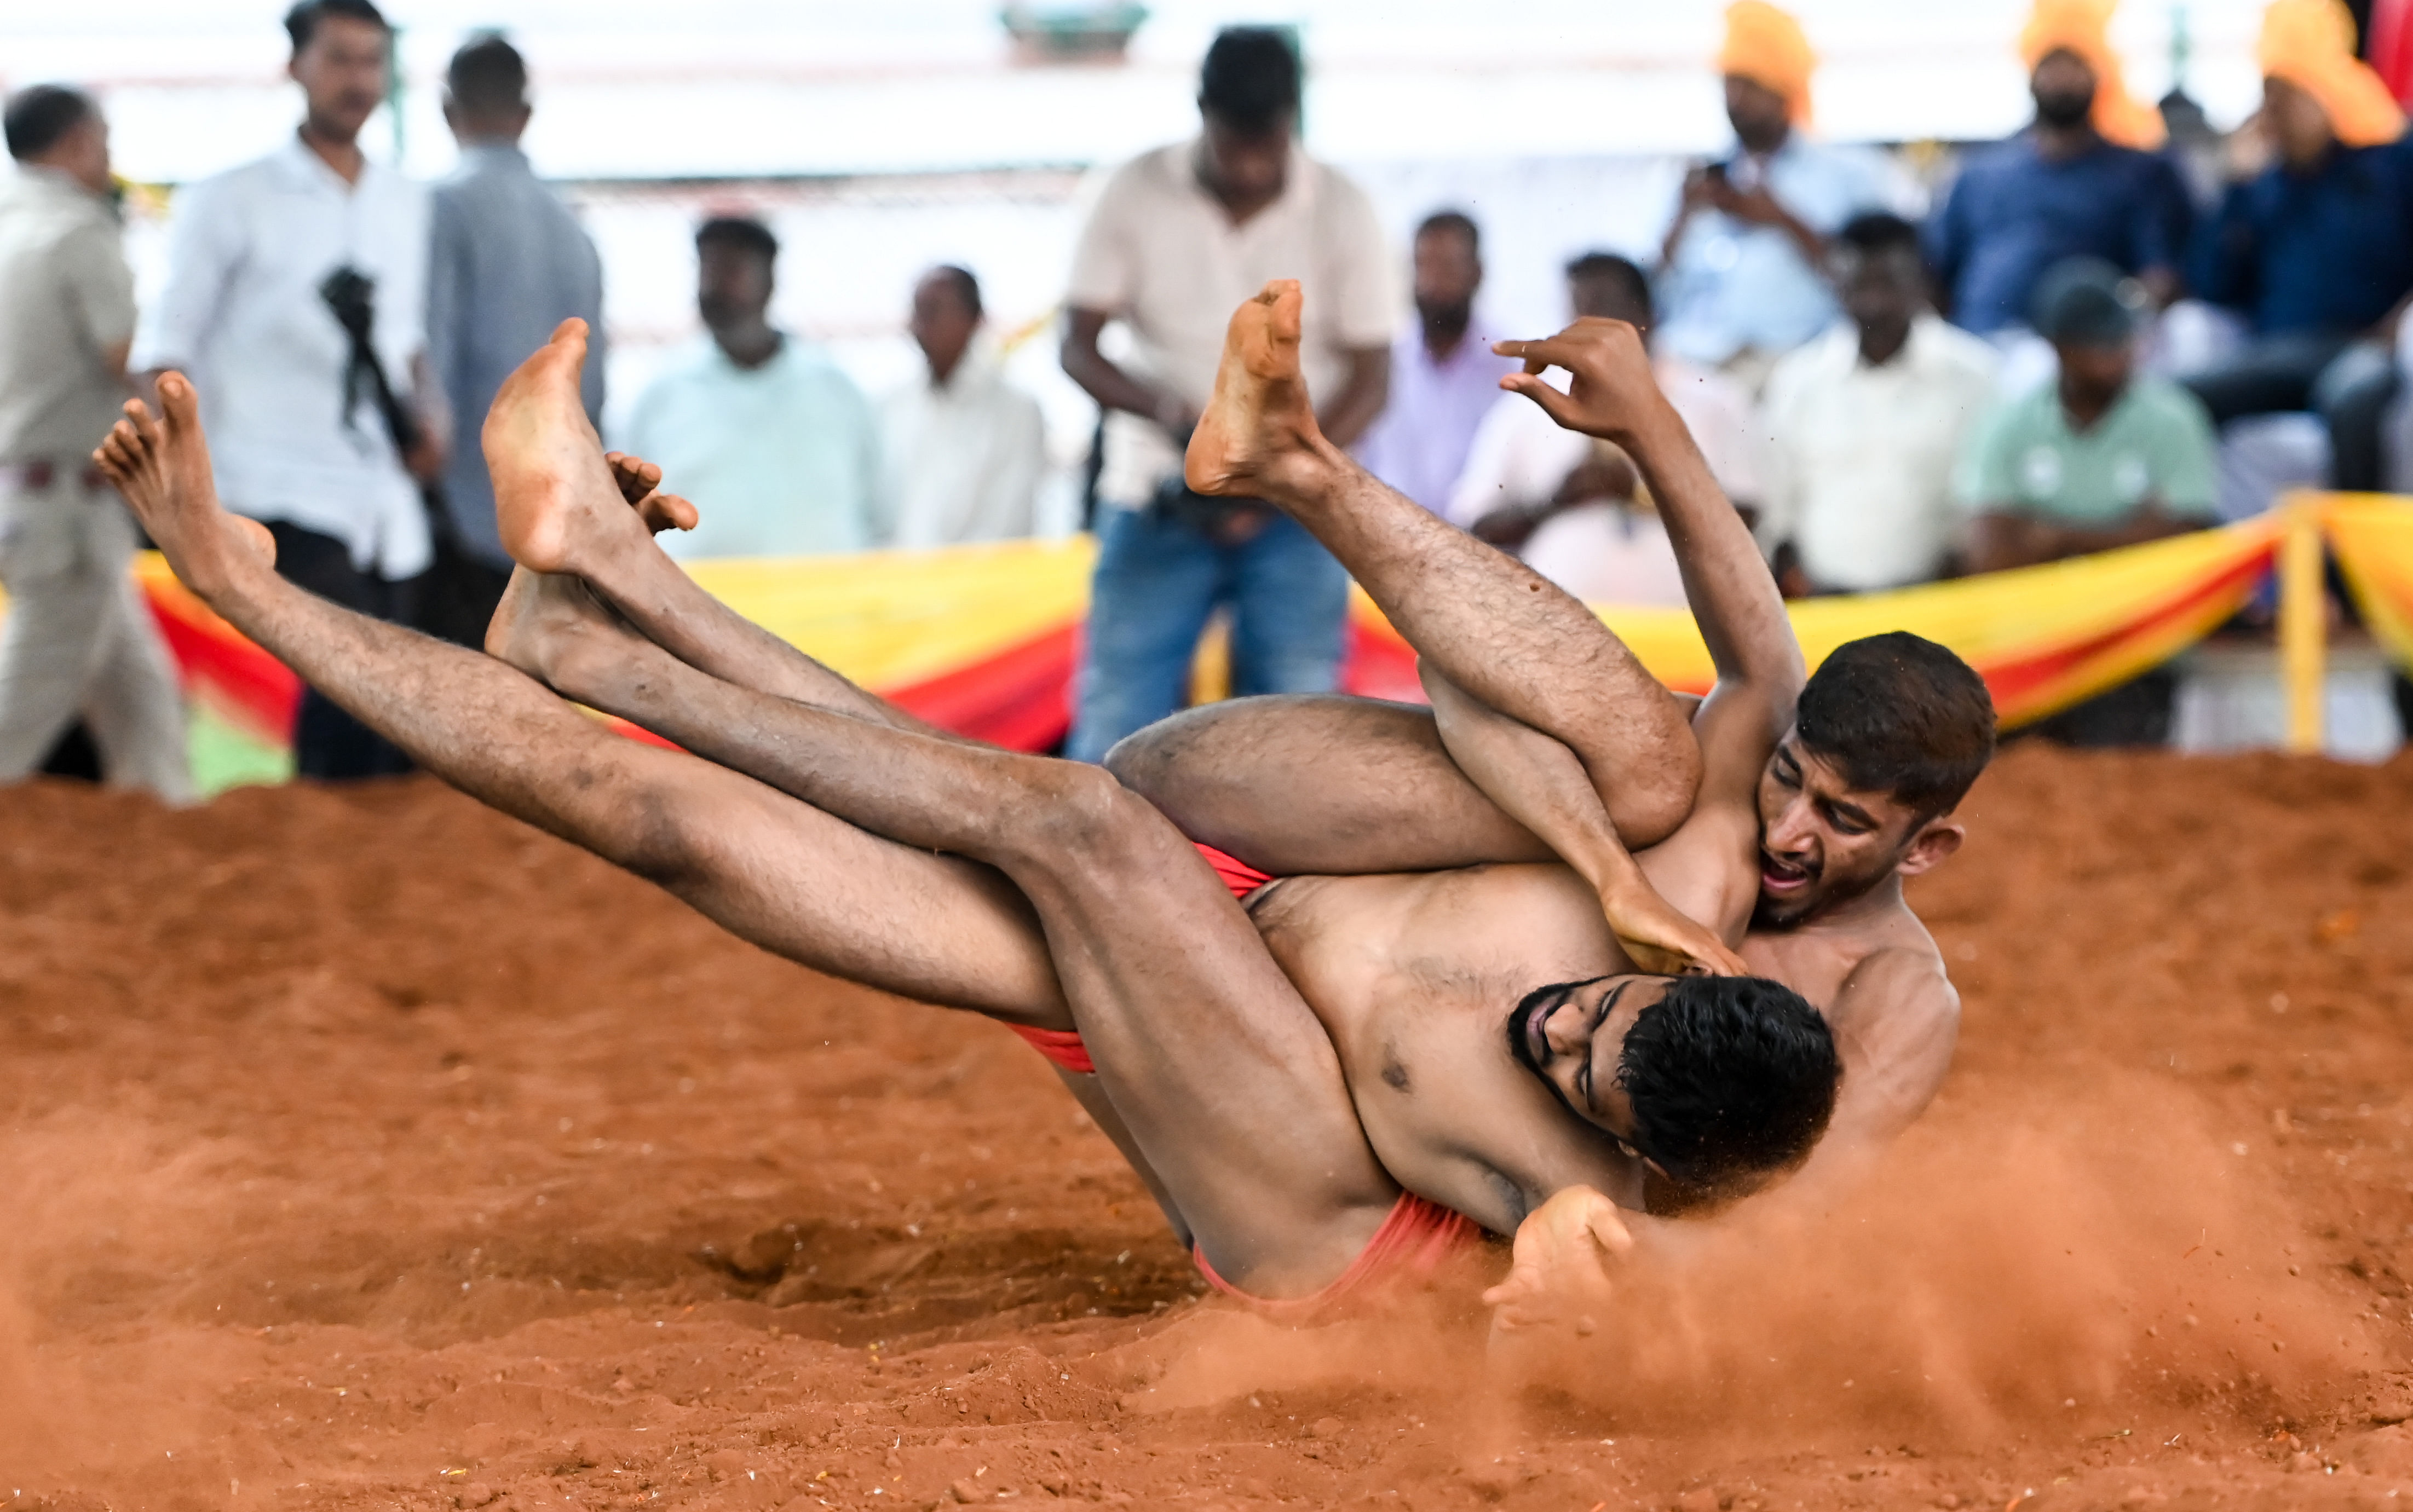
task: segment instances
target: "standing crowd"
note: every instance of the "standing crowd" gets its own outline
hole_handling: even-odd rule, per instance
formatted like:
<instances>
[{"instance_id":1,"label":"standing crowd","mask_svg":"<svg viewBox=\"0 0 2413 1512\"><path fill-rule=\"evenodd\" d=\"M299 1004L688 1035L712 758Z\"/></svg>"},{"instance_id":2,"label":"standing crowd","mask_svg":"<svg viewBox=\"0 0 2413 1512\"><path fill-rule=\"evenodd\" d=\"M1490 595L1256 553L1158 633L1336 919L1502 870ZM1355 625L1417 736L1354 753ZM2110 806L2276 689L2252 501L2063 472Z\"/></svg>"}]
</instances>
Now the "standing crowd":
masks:
<instances>
[{"instance_id":1,"label":"standing crowd","mask_svg":"<svg viewBox=\"0 0 2413 1512\"><path fill-rule=\"evenodd\" d=\"M1717 59L1735 147L1687 173L1670 226L1647 259L1589 251L1565 266L1569 315L1625 319L1645 333L1659 380L1790 594L1866 592L2072 556L2196 528L2216 518L2222 427L2267 413L2317 416L2333 487L2381 486L2413 293L2413 140L2341 0L2273 0L2259 41L2265 100L2199 188L2155 111L2130 96L2107 34L2114 0L2038 0L2020 38L2036 115L2015 138L1971 154L1929 214L1882 154L1820 141L1813 130L1813 50L1798 22L1765 0L1737 0ZM0 577L11 605L0 644L0 782L23 778L80 723L111 779L188 798L183 716L170 659L126 573L138 536L87 459L122 403L174 366L200 378L223 499L275 534L279 571L340 604L477 645L509 575L475 428L505 376L569 316L601 336L602 270L591 241L518 147L532 113L525 62L499 35L472 37L448 67L443 112L461 148L452 177L422 186L363 155L359 133L386 96L393 32L371 0L302 0L285 19L304 118L278 150L178 193L160 295L138 314L115 217L105 119L86 94L41 85L8 99L6 140L20 170L0 188ZM1087 215L1064 292L1062 367L1101 409L1090 492L1100 552L1068 753L1088 760L1184 704L1201 636L1226 619L1234 693L1331 690L1344 656L1348 576L1295 522L1266 506L1188 491L1179 459L1212 385L1229 312L1270 278L1298 278L1307 297L1301 361L1323 430L1390 485L1594 602L1681 604L1673 555L1633 460L1498 389L1509 366L1479 316L1485 241L1463 210L1427 215L1408 245L1414 319L1400 334L1396 255L1365 192L1300 145L1301 61L1286 32L1236 26L1215 38L1199 75L1200 132L1114 169ZM940 265L913 285L909 326L924 372L875 404L818 348L770 320L780 245L762 220L727 215L697 229L699 340L662 365L614 440L660 465L703 509L701 528L666 542L684 557L800 555L1009 539L1031 533L1046 453L1038 405L1001 376L972 271ZM400 753L317 694L305 693L294 744L303 775L343 778L401 770ZM2052 733L2083 743L2156 742L2167 734L2175 682L2159 671L2057 718ZM584 402L600 422L604 363L589 361Z\"/></svg>"}]
</instances>

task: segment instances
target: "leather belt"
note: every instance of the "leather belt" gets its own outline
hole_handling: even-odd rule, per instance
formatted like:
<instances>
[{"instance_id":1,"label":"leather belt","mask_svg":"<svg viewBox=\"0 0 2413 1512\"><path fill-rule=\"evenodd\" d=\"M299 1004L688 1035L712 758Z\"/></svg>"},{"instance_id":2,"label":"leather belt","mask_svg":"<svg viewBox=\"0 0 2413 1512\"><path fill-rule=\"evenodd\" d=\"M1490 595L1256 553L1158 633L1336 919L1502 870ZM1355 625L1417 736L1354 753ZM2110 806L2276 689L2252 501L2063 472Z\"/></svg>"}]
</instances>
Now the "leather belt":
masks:
<instances>
[{"instance_id":1,"label":"leather belt","mask_svg":"<svg viewBox=\"0 0 2413 1512\"><path fill-rule=\"evenodd\" d=\"M100 492L109 486L107 480L96 466L86 465L72 472L48 459L21 464L0 464L0 488L14 492L34 493L47 491L64 476L73 476L87 492Z\"/></svg>"}]
</instances>

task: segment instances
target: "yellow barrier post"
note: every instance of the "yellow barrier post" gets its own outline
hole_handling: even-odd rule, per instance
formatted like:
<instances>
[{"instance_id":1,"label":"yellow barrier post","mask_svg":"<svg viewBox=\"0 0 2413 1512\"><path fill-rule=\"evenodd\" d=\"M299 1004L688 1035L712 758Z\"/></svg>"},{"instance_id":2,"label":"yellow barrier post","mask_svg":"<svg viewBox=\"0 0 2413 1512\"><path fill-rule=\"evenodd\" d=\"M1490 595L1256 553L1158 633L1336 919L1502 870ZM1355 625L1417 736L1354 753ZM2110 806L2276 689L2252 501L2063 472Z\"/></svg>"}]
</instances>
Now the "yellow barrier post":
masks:
<instances>
[{"instance_id":1,"label":"yellow barrier post","mask_svg":"<svg viewBox=\"0 0 2413 1512\"><path fill-rule=\"evenodd\" d=\"M2283 505L2287 518L2279 554L2279 634L2282 679L2286 702L2286 749L2292 753L2317 754L2324 747L2326 602L2322 511L2317 495L2300 493L2289 495Z\"/></svg>"}]
</instances>

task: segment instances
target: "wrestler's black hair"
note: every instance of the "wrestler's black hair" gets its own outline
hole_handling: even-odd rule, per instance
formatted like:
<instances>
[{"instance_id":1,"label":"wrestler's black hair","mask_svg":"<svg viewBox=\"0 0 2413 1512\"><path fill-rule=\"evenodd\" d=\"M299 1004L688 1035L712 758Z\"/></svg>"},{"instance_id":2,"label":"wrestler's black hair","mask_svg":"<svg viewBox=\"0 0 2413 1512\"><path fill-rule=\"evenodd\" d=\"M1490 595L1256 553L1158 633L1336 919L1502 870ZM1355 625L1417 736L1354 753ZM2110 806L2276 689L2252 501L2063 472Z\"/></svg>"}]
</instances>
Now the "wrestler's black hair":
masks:
<instances>
[{"instance_id":1,"label":"wrestler's black hair","mask_svg":"<svg viewBox=\"0 0 2413 1512\"><path fill-rule=\"evenodd\" d=\"M1481 239L1478 225L1467 213L1455 209L1444 209L1428 215L1415 229L1414 239L1420 242L1428 236L1447 233L1462 237L1471 252L1479 258L1481 251Z\"/></svg>"},{"instance_id":2,"label":"wrestler's black hair","mask_svg":"<svg viewBox=\"0 0 2413 1512\"><path fill-rule=\"evenodd\" d=\"M301 0L286 13L283 23L290 40L293 53L297 55L305 50L322 22L330 18L343 18L370 23L392 35L392 24L371 0Z\"/></svg>"},{"instance_id":3,"label":"wrestler's black hair","mask_svg":"<svg viewBox=\"0 0 2413 1512\"><path fill-rule=\"evenodd\" d=\"M92 97L67 86L44 84L25 88L7 99L5 111L6 144L12 158L24 161L50 150L77 126L98 112Z\"/></svg>"},{"instance_id":4,"label":"wrestler's black hair","mask_svg":"<svg viewBox=\"0 0 2413 1512\"><path fill-rule=\"evenodd\" d=\"M697 230L694 239L699 250L709 245L721 245L754 253L768 262L776 261L779 247L777 238L761 220L742 215L718 215L705 220Z\"/></svg>"},{"instance_id":5,"label":"wrestler's black hair","mask_svg":"<svg viewBox=\"0 0 2413 1512\"><path fill-rule=\"evenodd\" d=\"M446 88L454 104L474 115L487 116L517 111L526 105L528 78L525 59L515 47L499 32L479 33L453 53L447 69Z\"/></svg>"},{"instance_id":6,"label":"wrestler's black hair","mask_svg":"<svg viewBox=\"0 0 2413 1512\"><path fill-rule=\"evenodd\" d=\"M1641 1011L1624 1041L1616 1077L1634 1107L1637 1148L1691 1193L1709 1194L1735 1191L1799 1164L1828 1127L1843 1072L1833 1039L1824 1018L1799 995L1779 984L1760 978L1695 976L1673 979L1665 997Z\"/></svg>"},{"instance_id":7,"label":"wrestler's black hair","mask_svg":"<svg viewBox=\"0 0 2413 1512\"><path fill-rule=\"evenodd\" d=\"M1908 632L1895 631L1849 642L1830 654L1805 684L1797 704L1796 734L1801 748L1832 764L1853 789L1884 793L1918 812L1921 822L1953 809L1989 763L1995 745L1996 717L1985 682L1966 662L1946 647Z\"/></svg>"},{"instance_id":8,"label":"wrestler's black hair","mask_svg":"<svg viewBox=\"0 0 2413 1512\"><path fill-rule=\"evenodd\" d=\"M1277 130L1286 114L1294 118L1302 99L1300 61L1289 36L1280 29L1262 26L1232 26L1219 32L1207 51L1202 67L1198 103L1202 110L1244 137L1259 138Z\"/></svg>"}]
</instances>

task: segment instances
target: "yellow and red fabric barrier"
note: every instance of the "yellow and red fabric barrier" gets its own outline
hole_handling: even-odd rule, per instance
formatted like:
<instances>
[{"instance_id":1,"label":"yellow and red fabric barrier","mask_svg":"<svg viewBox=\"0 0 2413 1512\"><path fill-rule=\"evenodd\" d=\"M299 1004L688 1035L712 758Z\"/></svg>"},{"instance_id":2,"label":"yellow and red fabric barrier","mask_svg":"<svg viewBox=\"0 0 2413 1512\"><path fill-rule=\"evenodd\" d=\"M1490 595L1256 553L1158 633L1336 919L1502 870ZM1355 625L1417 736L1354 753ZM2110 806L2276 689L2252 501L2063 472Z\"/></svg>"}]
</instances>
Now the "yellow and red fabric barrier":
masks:
<instances>
[{"instance_id":1,"label":"yellow and red fabric barrier","mask_svg":"<svg viewBox=\"0 0 2413 1512\"><path fill-rule=\"evenodd\" d=\"M1812 665L1843 642L1890 629L1915 631L1955 648L1986 676L2006 728L2038 719L2170 658L2234 614L2264 580L2291 525L2324 530L2376 635L2413 666L2413 498L2302 495L2267 517L2091 557L1888 593L1795 602L1791 616ZM693 575L724 602L866 687L945 727L1021 749L1045 749L1064 734L1093 556L1091 542L1079 539L837 557L694 564ZM271 778L289 764L298 686L289 671L219 620L150 556L135 571L185 676L194 711L204 787ZM1680 690L1706 691L1713 674L1697 629L1685 610L1598 608L1655 674ZM1361 593L1355 603L1345 685L1354 693L1416 699L1414 655Z\"/></svg>"},{"instance_id":2,"label":"yellow and red fabric barrier","mask_svg":"<svg viewBox=\"0 0 2413 1512\"><path fill-rule=\"evenodd\" d=\"M2328 540L2369 630L2401 665L2413 670L2413 497L2375 495L2331 495L2324 505L2324 526Z\"/></svg>"}]
</instances>

